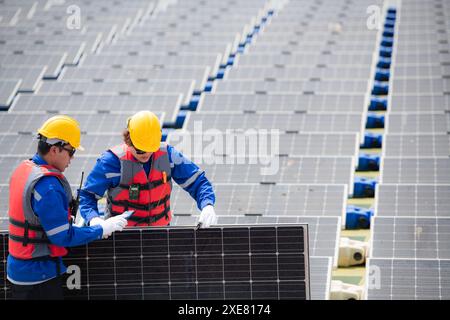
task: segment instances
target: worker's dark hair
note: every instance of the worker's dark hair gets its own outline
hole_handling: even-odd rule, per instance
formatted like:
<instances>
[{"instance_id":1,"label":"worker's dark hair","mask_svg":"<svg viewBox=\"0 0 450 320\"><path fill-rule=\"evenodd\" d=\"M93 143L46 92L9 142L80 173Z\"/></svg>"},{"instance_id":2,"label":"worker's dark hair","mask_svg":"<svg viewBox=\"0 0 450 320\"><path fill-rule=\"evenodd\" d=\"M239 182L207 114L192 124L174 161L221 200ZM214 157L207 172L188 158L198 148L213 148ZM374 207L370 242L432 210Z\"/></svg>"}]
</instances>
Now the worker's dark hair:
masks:
<instances>
[{"instance_id":1,"label":"worker's dark hair","mask_svg":"<svg viewBox=\"0 0 450 320\"><path fill-rule=\"evenodd\" d=\"M50 150L51 146L51 145L42 140L39 140L38 142L37 153L42 156L44 156L48 154Z\"/></svg>"},{"instance_id":2,"label":"worker's dark hair","mask_svg":"<svg viewBox=\"0 0 450 320\"><path fill-rule=\"evenodd\" d=\"M133 146L130 136L130 133L128 129L124 129L122 133L122 135L124 143L128 145L129 146Z\"/></svg>"},{"instance_id":3,"label":"worker's dark hair","mask_svg":"<svg viewBox=\"0 0 450 320\"><path fill-rule=\"evenodd\" d=\"M62 147L63 145L63 143L57 143L52 145L47 143L46 141L46 137L44 137L39 134L38 136L39 142L38 140L37 152L40 156L44 156L48 154L49 152L51 147L54 146Z\"/></svg>"}]
</instances>

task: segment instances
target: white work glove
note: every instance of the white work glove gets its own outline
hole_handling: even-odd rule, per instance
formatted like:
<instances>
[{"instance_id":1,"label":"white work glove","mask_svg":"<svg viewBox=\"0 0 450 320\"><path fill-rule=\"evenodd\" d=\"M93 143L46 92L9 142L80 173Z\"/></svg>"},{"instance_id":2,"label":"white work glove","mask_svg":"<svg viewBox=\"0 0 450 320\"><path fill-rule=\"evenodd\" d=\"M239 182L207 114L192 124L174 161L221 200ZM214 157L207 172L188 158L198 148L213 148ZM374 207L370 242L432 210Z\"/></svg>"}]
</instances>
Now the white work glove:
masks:
<instances>
[{"instance_id":1,"label":"white work glove","mask_svg":"<svg viewBox=\"0 0 450 320\"><path fill-rule=\"evenodd\" d=\"M206 205L202 210L199 218L198 223L200 226L200 228L207 228L211 226L212 225L217 224L217 217L215 213L214 207L211 205Z\"/></svg>"},{"instance_id":2,"label":"white work glove","mask_svg":"<svg viewBox=\"0 0 450 320\"><path fill-rule=\"evenodd\" d=\"M117 231L121 231L127 226L128 222L124 215L119 215L110 218L99 223L101 226L103 230L103 239L107 239L112 233ZM92 224L92 220L96 219L97 218L93 218L91 221L91 226ZM95 220L94 223L95 223L99 221Z\"/></svg>"}]
</instances>

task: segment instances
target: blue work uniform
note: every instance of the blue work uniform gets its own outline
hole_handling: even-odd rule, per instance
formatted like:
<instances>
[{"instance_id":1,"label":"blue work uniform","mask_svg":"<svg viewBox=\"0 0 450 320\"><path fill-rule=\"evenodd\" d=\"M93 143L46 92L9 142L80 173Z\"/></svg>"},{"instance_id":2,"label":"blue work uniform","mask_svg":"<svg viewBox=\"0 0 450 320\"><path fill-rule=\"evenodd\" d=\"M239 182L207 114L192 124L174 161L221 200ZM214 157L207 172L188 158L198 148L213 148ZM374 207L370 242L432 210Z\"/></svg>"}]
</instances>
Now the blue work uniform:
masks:
<instances>
[{"instance_id":1,"label":"blue work uniform","mask_svg":"<svg viewBox=\"0 0 450 320\"><path fill-rule=\"evenodd\" d=\"M85 184L80 193L80 213L87 223L93 218L99 216L97 201L104 196L105 192L109 189L115 188L119 185L121 176L121 166L119 158L108 149L97 160L96 164L86 180ZM206 176L204 172L199 169L199 167L188 159L180 152L171 146L167 144L167 150L171 171L171 176L174 181L190 194L192 198L196 201L198 209L201 210L208 205L214 205L215 201L215 196L213 188ZM147 163L142 164L147 175L149 174L152 160L152 156Z\"/></svg>"}]
</instances>

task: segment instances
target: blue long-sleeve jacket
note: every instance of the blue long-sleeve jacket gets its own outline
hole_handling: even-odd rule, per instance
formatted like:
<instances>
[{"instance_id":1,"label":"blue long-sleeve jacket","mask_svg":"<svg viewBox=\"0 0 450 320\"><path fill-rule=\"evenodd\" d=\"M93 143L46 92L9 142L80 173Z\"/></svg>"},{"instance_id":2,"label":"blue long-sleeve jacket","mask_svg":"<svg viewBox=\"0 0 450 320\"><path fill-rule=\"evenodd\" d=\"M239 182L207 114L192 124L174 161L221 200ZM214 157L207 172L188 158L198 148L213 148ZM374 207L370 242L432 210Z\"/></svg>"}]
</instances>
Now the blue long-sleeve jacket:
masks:
<instances>
[{"instance_id":1,"label":"blue long-sleeve jacket","mask_svg":"<svg viewBox=\"0 0 450 320\"><path fill-rule=\"evenodd\" d=\"M121 167L119 158L108 150L101 155L93 169L87 178L84 186L80 192L80 213L87 223L93 218L99 216L97 202L99 198L103 197L107 190L118 186L120 182L120 177ZM171 170L172 179L191 195L197 202L197 207L201 210L207 205L214 205L215 201L215 196L213 188L211 184L206 177L204 172L200 171L199 167L188 159L180 152L168 144L167 149ZM152 157L148 162L143 165L148 176Z\"/></svg>"},{"instance_id":2,"label":"blue long-sleeve jacket","mask_svg":"<svg viewBox=\"0 0 450 320\"><path fill-rule=\"evenodd\" d=\"M38 216L42 226L51 242L56 245L64 247L71 247L85 244L97 239L101 239L103 231L100 225L89 227L79 227L69 224L67 215L69 203L63 187L58 178L50 176L44 176L36 184L34 190L41 196L38 200L31 196L31 204L34 212ZM46 281L56 276L56 265L54 261L29 261L16 259L9 254L7 261L7 276L10 281L16 284L21 284L25 285L34 284ZM39 165L47 164L43 158L36 154L31 160ZM60 269L62 273L67 272L61 258L59 259Z\"/></svg>"}]
</instances>

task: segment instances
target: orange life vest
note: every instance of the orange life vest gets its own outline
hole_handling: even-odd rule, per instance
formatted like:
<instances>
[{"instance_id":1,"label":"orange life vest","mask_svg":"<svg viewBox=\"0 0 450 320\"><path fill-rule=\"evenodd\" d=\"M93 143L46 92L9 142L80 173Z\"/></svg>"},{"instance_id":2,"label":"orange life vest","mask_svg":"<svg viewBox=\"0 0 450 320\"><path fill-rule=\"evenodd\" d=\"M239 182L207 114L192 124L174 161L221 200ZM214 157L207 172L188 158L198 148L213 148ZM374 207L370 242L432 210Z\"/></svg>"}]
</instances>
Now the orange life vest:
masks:
<instances>
[{"instance_id":1,"label":"orange life vest","mask_svg":"<svg viewBox=\"0 0 450 320\"><path fill-rule=\"evenodd\" d=\"M69 204L72 200L72 193L70 185L62 173L55 168L49 165L38 165L30 160L24 160L16 169L10 178L9 213L9 253L15 258L25 260L41 259L44 257L50 257L52 258L65 256L68 253L66 248L51 244L40 222L31 205L31 197L36 197L34 188L37 182L44 176L53 176L58 178L65 190ZM69 207L67 207L69 223L71 215Z\"/></svg>"},{"instance_id":2,"label":"orange life vest","mask_svg":"<svg viewBox=\"0 0 450 320\"><path fill-rule=\"evenodd\" d=\"M119 158L121 166L121 173L120 182L118 186L107 191L107 213L113 216L120 214L128 210L134 210L135 212L128 220L128 226L165 226L169 224L171 220L170 199L172 188L171 173L171 169L167 151L167 145L162 143L160 149L152 154L150 171L147 177L143 164L136 160L132 154L130 148L125 143L109 149Z\"/></svg>"}]
</instances>

